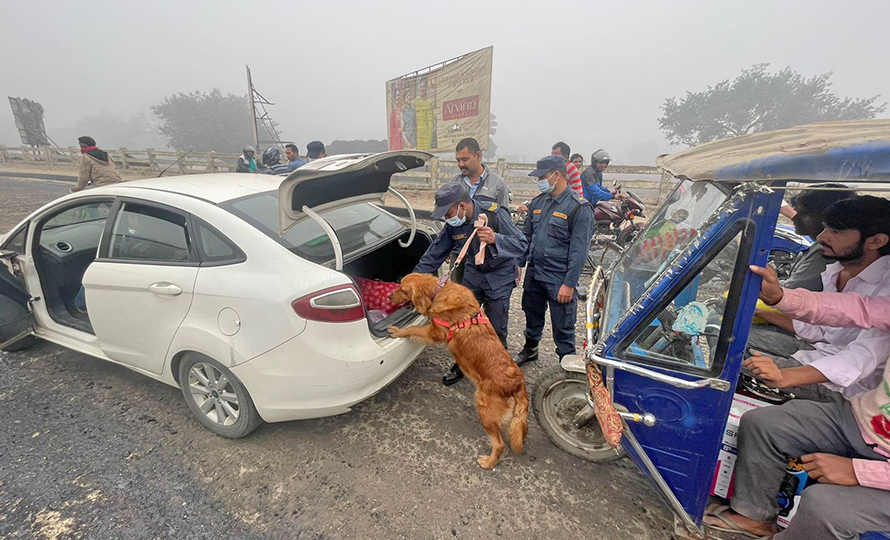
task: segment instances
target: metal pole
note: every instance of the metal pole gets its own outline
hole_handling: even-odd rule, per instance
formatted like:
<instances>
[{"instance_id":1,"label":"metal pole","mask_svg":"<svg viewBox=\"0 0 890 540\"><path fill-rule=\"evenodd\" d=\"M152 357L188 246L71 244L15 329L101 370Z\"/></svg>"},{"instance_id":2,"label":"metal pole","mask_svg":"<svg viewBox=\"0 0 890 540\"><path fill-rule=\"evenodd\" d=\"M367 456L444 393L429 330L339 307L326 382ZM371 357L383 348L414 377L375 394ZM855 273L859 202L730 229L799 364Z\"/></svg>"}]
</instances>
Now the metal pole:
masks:
<instances>
[{"instance_id":1,"label":"metal pole","mask_svg":"<svg viewBox=\"0 0 890 540\"><path fill-rule=\"evenodd\" d=\"M248 93L250 113L252 128L254 147L258 151L259 146L258 131L256 121L256 112L254 100L254 88L252 84L251 75L249 67L246 64L246 68L248 87Z\"/></svg>"}]
</instances>

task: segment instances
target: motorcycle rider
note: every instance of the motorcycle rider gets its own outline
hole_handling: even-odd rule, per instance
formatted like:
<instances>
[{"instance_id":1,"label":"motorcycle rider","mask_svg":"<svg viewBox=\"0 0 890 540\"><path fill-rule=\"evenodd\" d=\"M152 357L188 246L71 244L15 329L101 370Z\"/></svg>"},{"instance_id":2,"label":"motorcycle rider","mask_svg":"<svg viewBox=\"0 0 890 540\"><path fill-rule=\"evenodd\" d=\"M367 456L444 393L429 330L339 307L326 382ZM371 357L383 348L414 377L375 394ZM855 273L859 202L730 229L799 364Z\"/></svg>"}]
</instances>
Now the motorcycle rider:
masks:
<instances>
[{"instance_id":1,"label":"motorcycle rider","mask_svg":"<svg viewBox=\"0 0 890 540\"><path fill-rule=\"evenodd\" d=\"M603 149L598 149L591 157L592 163L581 175L584 198L588 200L594 205L600 201L612 200L613 194L603 186L603 172L608 166L611 160L609 153Z\"/></svg>"},{"instance_id":2,"label":"motorcycle rider","mask_svg":"<svg viewBox=\"0 0 890 540\"><path fill-rule=\"evenodd\" d=\"M254 159L256 149L251 145L245 145L242 149L242 155L237 159L236 172L243 173L257 173L261 170L266 169L266 166Z\"/></svg>"},{"instance_id":3,"label":"motorcycle rider","mask_svg":"<svg viewBox=\"0 0 890 540\"><path fill-rule=\"evenodd\" d=\"M262 162L268 169L267 173L276 175L281 174L286 174L290 171L288 165L280 162L281 153L276 147L270 147L263 153Z\"/></svg>"}]
</instances>

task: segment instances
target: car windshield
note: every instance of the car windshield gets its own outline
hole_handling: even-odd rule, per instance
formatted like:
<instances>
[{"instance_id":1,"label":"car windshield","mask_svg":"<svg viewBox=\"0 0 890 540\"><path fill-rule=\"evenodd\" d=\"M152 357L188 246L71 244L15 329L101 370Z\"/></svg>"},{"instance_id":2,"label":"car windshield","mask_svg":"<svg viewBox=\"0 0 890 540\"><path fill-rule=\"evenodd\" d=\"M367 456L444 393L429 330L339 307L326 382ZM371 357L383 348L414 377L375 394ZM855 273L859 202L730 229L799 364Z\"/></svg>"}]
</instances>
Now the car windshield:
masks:
<instances>
[{"instance_id":1,"label":"car windshield","mask_svg":"<svg viewBox=\"0 0 890 540\"><path fill-rule=\"evenodd\" d=\"M671 261L681 254L697 233L701 226L728 197L731 191L722 185L712 182L694 182L686 180L680 183L618 261L612 274L608 291L602 337L609 333L624 313L669 266Z\"/></svg>"},{"instance_id":2,"label":"car windshield","mask_svg":"<svg viewBox=\"0 0 890 540\"><path fill-rule=\"evenodd\" d=\"M329 237L317 222L307 218L297 223L287 231L283 237L278 236L278 191L270 191L226 202L221 206L251 224L295 254L312 261L322 264L334 259L334 250ZM404 229L404 225L390 215L370 203L362 202L325 211L320 214L333 228L341 245L344 257L389 238Z\"/></svg>"}]
</instances>

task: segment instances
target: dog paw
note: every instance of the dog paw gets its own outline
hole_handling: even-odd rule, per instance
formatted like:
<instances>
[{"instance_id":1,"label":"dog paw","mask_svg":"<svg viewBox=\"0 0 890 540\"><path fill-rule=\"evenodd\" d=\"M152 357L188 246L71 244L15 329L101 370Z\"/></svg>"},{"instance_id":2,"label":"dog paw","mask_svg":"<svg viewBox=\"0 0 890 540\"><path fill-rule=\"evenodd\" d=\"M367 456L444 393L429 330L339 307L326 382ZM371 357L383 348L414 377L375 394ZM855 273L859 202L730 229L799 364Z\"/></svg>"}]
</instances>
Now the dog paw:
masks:
<instances>
[{"instance_id":1,"label":"dog paw","mask_svg":"<svg viewBox=\"0 0 890 540\"><path fill-rule=\"evenodd\" d=\"M492 469L496 465L499 460L495 459L488 455L482 455L477 459L477 463L484 469Z\"/></svg>"},{"instance_id":2,"label":"dog paw","mask_svg":"<svg viewBox=\"0 0 890 540\"><path fill-rule=\"evenodd\" d=\"M401 329L395 326L391 326L387 328L387 330L390 336L394 338L398 338L403 337Z\"/></svg>"}]
</instances>

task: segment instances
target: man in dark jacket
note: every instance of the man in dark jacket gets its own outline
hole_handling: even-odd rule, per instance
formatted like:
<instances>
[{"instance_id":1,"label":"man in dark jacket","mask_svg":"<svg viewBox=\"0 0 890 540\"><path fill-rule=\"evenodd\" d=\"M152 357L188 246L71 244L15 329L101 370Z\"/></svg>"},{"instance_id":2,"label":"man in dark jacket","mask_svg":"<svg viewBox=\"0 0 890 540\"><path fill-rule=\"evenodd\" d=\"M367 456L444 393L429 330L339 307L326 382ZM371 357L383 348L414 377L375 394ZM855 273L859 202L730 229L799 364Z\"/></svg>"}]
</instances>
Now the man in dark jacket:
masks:
<instances>
[{"instance_id":1,"label":"man in dark jacket","mask_svg":"<svg viewBox=\"0 0 890 540\"><path fill-rule=\"evenodd\" d=\"M465 271L462 284L470 289L482 305L496 333L506 349L510 295L516 284L518 260L525 254L528 243L525 236L513 223L508 211L494 202L471 199L466 184L454 182L443 185L435 195L436 207L432 215L433 219L444 220L445 226L427 250L413 272L426 273L435 272L455 249L461 249L476 228L475 223L483 213L487 218L487 225L479 227L466 254ZM451 385L460 380L464 375L455 363L443 377L444 384ZM485 262L477 266L475 259L481 248L481 242L485 242Z\"/></svg>"}]
</instances>

